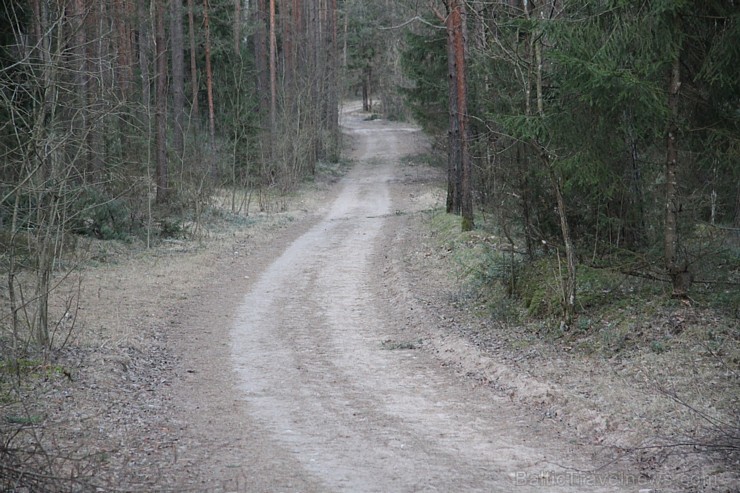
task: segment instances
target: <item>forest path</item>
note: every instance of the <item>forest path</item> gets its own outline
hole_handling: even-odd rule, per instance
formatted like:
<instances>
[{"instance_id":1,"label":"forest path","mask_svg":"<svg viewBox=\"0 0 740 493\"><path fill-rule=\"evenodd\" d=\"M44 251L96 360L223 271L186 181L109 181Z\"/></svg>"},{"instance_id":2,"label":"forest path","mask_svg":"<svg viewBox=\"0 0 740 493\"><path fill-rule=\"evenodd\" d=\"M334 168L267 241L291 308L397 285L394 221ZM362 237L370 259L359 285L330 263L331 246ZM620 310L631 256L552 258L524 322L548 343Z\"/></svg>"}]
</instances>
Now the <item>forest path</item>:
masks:
<instances>
[{"instance_id":1,"label":"forest path","mask_svg":"<svg viewBox=\"0 0 740 493\"><path fill-rule=\"evenodd\" d=\"M546 428L520 414L515 405L486 386L477 386L443 365L430 352L418 349L418 335L408 319L416 317L388 285L393 242L398 239L394 218L420 205L400 190L399 159L415 150L414 139L419 137L417 128L381 121L365 121L359 112L345 111L342 125L356 165L339 184L339 192L323 217L282 251L258 276L242 301L230 334L231 365L236 371L234 406L240 414L238 426L250 437L230 448L232 467L237 469L245 491L502 491L601 491L598 484L575 485L565 469L558 478L541 478L540 471L553 469L564 457L564 444L556 437L548 437ZM569 453L568 463L588 468L587 460ZM607 484L602 491L615 491L615 484Z\"/></svg>"}]
</instances>

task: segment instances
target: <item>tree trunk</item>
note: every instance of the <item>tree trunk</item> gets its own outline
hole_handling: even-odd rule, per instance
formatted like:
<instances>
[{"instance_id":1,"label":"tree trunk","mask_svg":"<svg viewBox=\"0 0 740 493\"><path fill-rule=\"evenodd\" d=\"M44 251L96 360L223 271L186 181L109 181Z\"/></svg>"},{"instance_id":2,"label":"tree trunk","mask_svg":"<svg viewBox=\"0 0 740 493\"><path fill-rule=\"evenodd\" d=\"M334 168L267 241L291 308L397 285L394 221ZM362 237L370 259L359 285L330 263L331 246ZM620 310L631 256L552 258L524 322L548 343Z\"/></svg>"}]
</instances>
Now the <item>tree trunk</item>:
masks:
<instances>
[{"instance_id":1,"label":"tree trunk","mask_svg":"<svg viewBox=\"0 0 740 493\"><path fill-rule=\"evenodd\" d=\"M196 121L198 120L199 107L198 96L198 78L196 58L196 53L195 32L196 30L194 18L194 0L188 0L188 11L189 33L190 55L191 89L191 108L192 113L191 118Z\"/></svg>"},{"instance_id":2,"label":"tree trunk","mask_svg":"<svg viewBox=\"0 0 740 493\"><path fill-rule=\"evenodd\" d=\"M76 140L83 149L79 154L84 163L81 167L85 169L89 167L89 156L86 148L86 135L89 129L88 84L89 73L88 69L86 49L87 40L86 17L86 9L85 0L74 0L72 7L73 28L75 33L73 50L75 59L75 82L77 97L76 105L79 110L79 115L75 122L75 128Z\"/></svg>"},{"instance_id":3,"label":"tree trunk","mask_svg":"<svg viewBox=\"0 0 740 493\"><path fill-rule=\"evenodd\" d=\"M129 7L128 2L121 0L115 0L115 14L113 17L113 21L116 27L116 40L118 56L118 61L117 68L119 92L122 101L127 101L131 92L131 87L133 76L132 59L133 61L129 21Z\"/></svg>"},{"instance_id":4,"label":"tree trunk","mask_svg":"<svg viewBox=\"0 0 740 493\"><path fill-rule=\"evenodd\" d=\"M370 112L372 111L372 105L370 93L371 93L372 71L372 67L369 65L363 68L362 89L363 111Z\"/></svg>"},{"instance_id":5,"label":"tree trunk","mask_svg":"<svg viewBox=\"0 0 740 493\"><path fill-rule=\"evenodd\" d=\"M269 0L269 64L270 86L270 128L273 135L276 131L277 95L277 46L276 23L275 15L276 15L275 0Z\"/></svg>"},{"instance_id":6,"label":"tree trunk","mask_svg":"<svg viewBox=\"0 0 740 493\"><path fill-rule=\"evenodd\" d=\"M281 18L280 22L282 29L283 73L283 81L285 97L287 100L291 100L293 95L292 93L293 89L295 60L295 26L293 22L293 18L295 7L295 0L284 0L280 9ZM290 107L290 104L286 104L285 107Z\"/></svg>"},{"instance_id":7,"label":"tree trunk","mask_svg":"<svg viewBox=\"0 0 740 493\"><path fill-rule=\"evenodd\" d=\"M149 110L151 102L151 96L150 55L151 50L149 22L149 6L150 0L139 0L137 5L138 9L139 33L139 66L141 74L141 85L142 89L141 98L141 104L145 112L144 119L149 119Z\"/></svg>"},{"instance_id":8,"label":"tree trunk","mask_svg":"<svg viewBox=\"0 0 740 493\"><path fill-rule=\"evenodd\" d=\"M337 19L337 0L330 0L330 7L329 18L330 26L329 75L330 79L328 89L328 131L330 138L330 151L329 156L332 161L338 161L340 148L339 115L339 92L340 88L339 71L338 20Z\"/></svg>"},{"instance_id":9,"label":"tree trunk","mask_svg":"<svg viewBox=\"0 0 740 493\"><path fill-rule=\"evenodd\" d=\"M156 20L155 34L156 68L156 161L156 201L161 204L166 202L168 191L168 171L166 139L167 135L167 59L165 29L165 12L166 0L156 0L156 10L155 14Z\"/></svg>"},{"instance_id":10,"label":"tree trunk","mask_svg":"<svg viewBox=\"0 0 740 493\"><path fill-rule=\"evenodd\" d=\"M447 189L446 212L459 215L461 211L461 185L460 181L461 175L461 144L458 114L458 85L455 51L454 31L448 26L446 30L447 40L448 74L448 110L449 116L448 143ZM450 11L446 19L441 17L443 21L449 22Z\"/></svg>"},{"instance_id":11,"label":"tree trunk","mask_svg":"<svg viewBox=\"0 0 740 493\"><path fill-rule=\"evenodd\" d=\"M241 42L242 8L241 4L242 0L234 0L234 25L233 29L234 37L234 51L237 56L240 52Z\"/></svg>"},{"instance_id":12,"label":"tree trunk","mask_svg":"<svg viewBox=\"0 0 740 493\"><path fill-rule=\"evenodd\" d=\"M293 41L291 58L292 56L292 65L295 79L297 79L298 67L301 51L301 47L306 48L302 45L305 39L305 31L303 23L303 0L293 0L292 5L292 23Z\"/></svg>"},{"instance_id":13,"label":"tree trunk","mask_svg":"<svg viewBox=\"0 0 740 493\"><path fill-rule=\"evenodd\" d=\"M467 52L466 13L464 1L455 0L451 2L452 10L450 15L451 21L451 27L453 31L456 76L457 101L457 117L459 121L460 135L461 162L460 167L461 172L460 183L460 204L462 220L461 225L462 231L471 231L474 227L474 221L472 199L472 167L469 147L470 133L467 98L466 58Z\"/></svg>"},{"instance_id":14,"label":"tree trunk","mask_svg":"<svg viewBox=\"0 0 740 493\"><path fill-rule=\"evenodd\" d=\"M322 51L322 40L323 28L320 4L321 0L312 0L310 3L311 18L309 31L307 33L309 40L309 52L312 62L312 66L309 75L313 82L313 91L311 105L311 110L313 112L311 154L309 165L312 173L315 171L315 164L322 156L323 151L322 146L321 129L323 124L322 119L322 99L324 96L325 83L324 78L325 66L324 64L325 60Z\"/></svg>"},{"instance_id":15,"label":"tree trunk","mask_svg":"<svg viewBox=\"0 0 740 493\"><path fill-rule=\"evenodd\" d=\"M208 0L204 0L203 4L204 10L205 48L206 80L209 118L209 136L210 150L209 154L210 166L209 166L211 175L214 179L217 175L217 163L215 157L215 149L216 145L215 136L215 116L213 90L213 79L211 61L211 43L210 34L209 11Z\"/></svg>"},{"instance_id":16,"label":"tree trunk","mask_svg":"<svg viewBox=\"0 0 740 493\"><path fill-rule=\"evenodd\" d=\"M181 166L184 158L184 127L185 115L184 74L184 49L183 34L182 11L182 0L171 0L171 18L170 33L172 56L172 86L173 96L172 100L173 108L173 130L172 145L177 160Z\"/></svg>"},{"instance_id":17,"label":"tree trunk","mask_svg":"<svg viewBox=\"0 0 740 493\"><path fill-rule=\"evenodd\" d=\"M255 56L257 77L257 90L260 106L260 114L262 118L269 117L270 103L269 63L267 25L267 13L266 0L257 0L255 4L255 8L254 12L256 25L254 39Z\"/></svg>"},{"instance_id":18,"label":"tree trunk","mask_svg":"<svg viewBox=\"0 0 740 493\"><path fill-rule=\"evenodd\" d=\"M89 130L87 141L89 155L87 170L90 182L96 183L100 181L104 166L104 130L105 118L103 118L103 98L110 82L107 65L105 61L107 53L104 41L105 35L106 3L90 2L88 17L92 39L88 39L88 56L89 62L88 66L91 72L94 70L94 75L91 75L87 90L88 98L87 106L90 113Z\"/></svg>"},{"instance_id":19,"label":"tree trunk","mask_svg":"<svg viewBox=\"0 0 740 493\"><path fill-rule=\"evenodd\" d=\"M674 297L687 297L692 281L692 274L689 270L687 263L680 264L678 253L679 236L678 229L678 216L681 208L678 193L677 177L678 163L678 143L677 145L680 92L681 84L681 48L679 47L673 61L669 86L668 99L668 106L670 113L670 119L666 139L666 174L665 199L664 251L666 270L671 280Z\"/></svg>"},{"instance_id":20,"label":"tree trunk","mask_svg":"<svg viewBox=\"0 0 740 493\"><path fill-rule=\"evenodd\" d=\"M446 23L448 58L449 112L448 179L447 212L461 214L462 218L461 227L462 231L471 231L474 227L472 196L472 170L469 146L470 134L467 97L466 58L467 53L466 16L465 2L459 0L448 0L445 4L447 8L447 16L443 17L438 13L438 17Z\"/></svg>"}]
</instances>

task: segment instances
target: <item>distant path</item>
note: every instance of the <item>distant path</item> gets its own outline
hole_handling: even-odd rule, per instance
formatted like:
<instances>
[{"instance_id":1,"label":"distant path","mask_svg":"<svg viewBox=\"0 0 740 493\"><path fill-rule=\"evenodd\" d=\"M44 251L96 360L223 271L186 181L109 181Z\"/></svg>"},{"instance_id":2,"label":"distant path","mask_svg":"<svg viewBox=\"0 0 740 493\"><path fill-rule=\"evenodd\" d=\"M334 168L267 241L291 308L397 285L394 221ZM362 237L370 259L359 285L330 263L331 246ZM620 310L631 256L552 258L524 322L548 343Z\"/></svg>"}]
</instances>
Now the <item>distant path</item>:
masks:
<instances>
[{"instance_id":1,"label":"distant path","mask_svg":"<svg viewBox=\"0 0 740 493\"><path fill-rule=\"evenodd\" d=\"M345 112L343 124L347 137L353 139L353 158L358 163L340 183L341 190L321 221L293 242L255 281L242 303L231 332L232 361L241 381L237 383L246 413L267 438L254 445L290 457L270 471L261 470L261 484L272 484L276 490L378 492L429 491L600 491L598 486L532 484L539 470L552 469L553 451L547 441L531 435L533 427L518 420L515 406L483 387L474 388L423 351L402 348L414 335L402 332L398 309L384 305L378 273L386 263L382 247L394 233L387 223L389 216L405 205L392 203L391 187L399 168L399 158L411 150L408 141L416 129L386 122L364 121L359 113ZM288 485L282 478L287 472L292 479ZM516 482L526 477L526 485ZM611 486L601 491L617 491ZM274 474L272 481L263 474Z\"/></svg>"}]
</instances>

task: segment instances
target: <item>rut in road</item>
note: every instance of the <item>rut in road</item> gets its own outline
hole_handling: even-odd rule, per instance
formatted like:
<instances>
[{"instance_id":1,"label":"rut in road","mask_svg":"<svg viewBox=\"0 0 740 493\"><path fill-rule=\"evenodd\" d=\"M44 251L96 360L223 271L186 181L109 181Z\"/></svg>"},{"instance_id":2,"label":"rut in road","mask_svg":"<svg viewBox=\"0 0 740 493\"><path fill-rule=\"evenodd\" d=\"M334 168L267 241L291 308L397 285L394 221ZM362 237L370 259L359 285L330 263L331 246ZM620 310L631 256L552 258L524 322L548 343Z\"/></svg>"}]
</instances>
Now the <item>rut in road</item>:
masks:
<instances>
[{"instance_id":1,"label":"rut in road","mask_svg":"<svg viewBox=\"0 0 740 493\"><path fill-rule=\"evenodd\" d=\"M245 410L271 438L272 445L292 455L312 484L322 484L320 491L543 491L540 471L554 469L564 446L532 435L533 425L519 418L513 405L487 388L476 388L441 365L425 351L383 349L382 341L400 337L395 309L379 301L376 270L383 267L384 255L379 245L385 235L392 235L388 216L395 213L390 191L404 142L414 130L400 125L364 123L358 115L347 114L343 121L347 137L354 140L356 165L341 182L341 190L322 221L290 245L264 272L244 299L231 331L232 361L240 377ZM545 491L577 491L581 489L565 476L547 484ZM598 485L590 484L582 491L599 491ZM615 491L613 483L603 491Z\"/></svg>"}]
</instances>

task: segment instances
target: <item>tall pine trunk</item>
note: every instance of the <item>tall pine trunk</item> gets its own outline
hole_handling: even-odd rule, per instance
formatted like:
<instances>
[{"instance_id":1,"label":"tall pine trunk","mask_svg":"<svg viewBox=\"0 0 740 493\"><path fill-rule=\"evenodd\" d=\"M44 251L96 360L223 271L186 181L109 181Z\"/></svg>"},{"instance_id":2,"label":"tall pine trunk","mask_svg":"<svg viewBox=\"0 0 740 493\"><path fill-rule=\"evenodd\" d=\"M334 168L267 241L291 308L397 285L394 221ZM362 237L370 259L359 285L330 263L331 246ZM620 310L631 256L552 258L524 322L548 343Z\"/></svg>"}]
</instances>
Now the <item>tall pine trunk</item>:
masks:
<instances>
[{"instance_id":1,"label":"tall pine trunk","mask_svg":"<svg viewBox=\"0 0 740 493\"><path fill-rule=\"evenodd\" d=\"M271 133L276 133L277 94L277 56L276 9L275 0L269 0L269 54L270 100L270 129Z\"/></svg>"},{"instance_id":2,"label":"tall pine trunk","mask_svg":"<svg viewBox=\"0 0 740 493\"><path fill-rule=\"evenodd\" d=\"M168 175L167 146L166 142L167 136L167 60L165 29L165 12L166 0L156 0L155 19L156 86L156 201L161 204L166 201L168 192Z\"/></svg>"},{"instance_id":3,"label":"tall pine trunk","mask_svg":"<svg viewBox=\"0 0 740 493\"><path fill-rule=\"evenodd\" d=\"M269 118L270 100L268 48L267 19L267 8L266 0L257 0L254 4L254 15L256 27L255 26L254 43L255 55L257 92L259 100L259 104L260 116L264 119L265 117Z\"/></svg>"},{"instance_id":4,"label":"tall pine trunk","mask_svg":"<svg viewBox=\"0 0 740 493\"><path fill-rule=\"evenodd\" d=\"M208 0L203 0L203 11L205 35L205 54L206 76L206 82L209 122L209 143L210 147L209 158L209 168L212 178L217 178L217 163L215 153L216 142L215 123L215 115L213 89L213 78L211 60L211 38Z\"/></svg>"},{"instance_id":5,"label":"tall pine trunk","mask_svg":"<svg viewBox=\"0 0 740 493\"><path fill-rule=\"evenodd\" d=\"M182 0L171 0L170 34L172 55L171 59L172 67L172 78L173 130L172 145L177 161L182 165L184 154L184 132L185 110L184 77L184 53L183 34L182 11Z\"/></svg>"},{"instance_id":6,"label":"tall pine trunk","mask_svg":"<svg viewBox=\"0 0 740 493\"><path fill-rule=\"evenodd\" d=\"M472 166L469 147L470 135L468 108L466 61L467 52L466 13L465 2L461 0L448 0L445 4L447 8L447 16L443 17L438 12L438 17L445 23L447 36L449 100L449 120L450 124L448 150L448 179L447 212L462 215L461 227L462 231L471 231L474 227L472 196Z\"/></svg>"},{"instance_id":7,"label":"tall pine trunk","mask_svg":"<svg viewBox=\"0 0 740 493\"><path fill-rule=\"evenodd\" d=\"M182 166L185 155L185 50L183 44L182 11L182 0L170 0L171 11L170 16L170 47L172 51L172 114L173 118L172 135L172 147L179 165Z\"/></svg>"},{"instance_id":8,"label":"tall pine trunk","mask_svg":"<svg viewBox=\"0 0 740 493\"><path fill-rule=\"evenodd\" d=\"M76 103L79 110L79 115L75 120L75 128L76 140L83 149L80 155L84 163L81 168L88 168L89 158L86 147L86 134L89 129L90 112L88 105L88 95L89 77L86 50L87 39L86 18L87 17L85 0L75 0L72 4L72 23L75 34L73 51L75 60L74 66L75 70L75 82L77 99Z\"/></svg>"},{"instance_id":9,"label":"tall pine trunk","mask_svg":"<svg viewBox=\"0 0 740 493\"><path fill-rule=\"evenodd\" d=\"M461 198L460 194L461 186L460 182L461 172L460 167L462 155L459 122L457 116L459 112L457 96L458 92L457 87L458 80L456 76L456 60L454 50L454 31L448 28L446 32L447 36L448 74L448 104L449 122L447 155L448 159L447 174L447 188L446 209L447 213L460 214L461 206Z\"/></svg>"},{"instance_id":10,"label":"tall pine trunk","mask_svg":"<svg viewBox=\"0 0 740 493\"><path fill-rule=\"evenodd\" d=\"M474 227L474 222L472 198L472 166L470 152L470 140L471 132L469 124L467 85L467 34L465 1L455 0L453 4L453 9L451 15L454 34L454 50L457 85L457 104L460 133L461 162L460 167L461 174L460 181L460 203L462 220L461 225L462 231L471 231Z\"/></svg>"},{"instance_id":11,"label":"tall pine trunk","mask_svg":"<svg viewBox=\"0 0 740 493\"><path fill-rule=\"evenodd\" d=\"M197 121L198 119L199 108L198 97L198 76L196 58L195 30L196 31L194 16L194 0L188 0L188 13L189 33L190 55L191 96L191 116L192 120Z\"/></svg>"}]
</instances>

